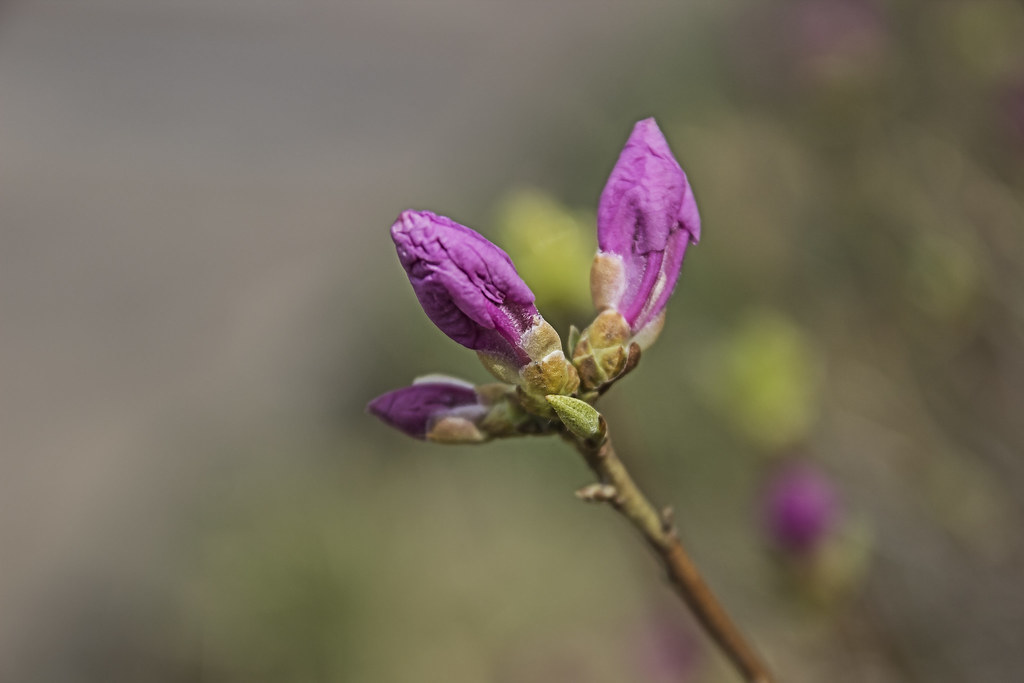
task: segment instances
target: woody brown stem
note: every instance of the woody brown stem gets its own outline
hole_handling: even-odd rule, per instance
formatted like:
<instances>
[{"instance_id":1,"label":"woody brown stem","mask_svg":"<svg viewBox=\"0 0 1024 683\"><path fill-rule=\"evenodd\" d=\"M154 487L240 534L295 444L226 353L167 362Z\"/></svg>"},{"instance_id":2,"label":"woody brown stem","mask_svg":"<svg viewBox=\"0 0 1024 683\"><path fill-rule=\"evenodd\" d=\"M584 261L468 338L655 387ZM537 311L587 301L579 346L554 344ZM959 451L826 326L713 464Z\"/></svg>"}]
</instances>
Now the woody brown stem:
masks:
<instances>
[{"instance_id":1,"label":"woody brown stem","mask_svg":"<svg viewBox=\"0 0 1024 683\"><path fill-rule=\"evenodd\" d=\"M748 683L773 683L774 679L762 661L705 582L679 540L672 522L670 508L659 513L638 487L615 452L602 418L602 433L605 437L592 440L570 438L600 480L598 487L586 487L577 493L582 499L597 502L606 502L628 519L643 535L648 544L659 556L665 567L670 581L678 594L690 608L707 633L718 645Z\"/></svg>"}]
</instances>

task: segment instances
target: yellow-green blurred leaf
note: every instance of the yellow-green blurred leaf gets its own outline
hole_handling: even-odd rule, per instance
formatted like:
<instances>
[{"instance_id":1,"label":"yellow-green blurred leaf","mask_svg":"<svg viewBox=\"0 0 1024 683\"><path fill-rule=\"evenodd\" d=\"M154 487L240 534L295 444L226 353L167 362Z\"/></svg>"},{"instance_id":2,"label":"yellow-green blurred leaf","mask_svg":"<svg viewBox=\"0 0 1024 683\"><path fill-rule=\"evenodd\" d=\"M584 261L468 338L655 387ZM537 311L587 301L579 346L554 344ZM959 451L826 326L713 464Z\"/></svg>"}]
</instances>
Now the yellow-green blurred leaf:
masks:
<instances>
[{"instance_id":1,"label":"yellow-green blurred leaf","mask_svg":"<svg viewBox=\"0 0 1024 683\"><path fill-rule=\"evenodd\" d=\"M518 271L537 296L538 305L542 310L549 307L565 310L584 310L590 308L589 270L596 248L594 218L575 213L544 193L536 190L519 190L508 195L500 204L497 221L500 242L512 258Z\"/></svg>"}]
</instances>

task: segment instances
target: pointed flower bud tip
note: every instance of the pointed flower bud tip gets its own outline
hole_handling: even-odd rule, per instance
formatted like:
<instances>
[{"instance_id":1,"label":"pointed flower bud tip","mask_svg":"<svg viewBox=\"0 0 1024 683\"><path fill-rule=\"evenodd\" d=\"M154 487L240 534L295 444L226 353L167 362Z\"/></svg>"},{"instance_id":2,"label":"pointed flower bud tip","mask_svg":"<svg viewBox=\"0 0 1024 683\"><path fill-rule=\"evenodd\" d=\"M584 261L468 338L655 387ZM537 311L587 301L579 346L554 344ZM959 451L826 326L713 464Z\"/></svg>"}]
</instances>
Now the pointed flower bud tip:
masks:
<instances>
[{"instance_id":1,"label":"pointed flower bud tip","mask_svg":"<svg viewBox=\"0 0 1024 683\"><path fill-rule=\"evenodd\" d=\"M546 399L567 429L579 438L590 439L602 436L603 428L600 413L589 404L584 401L564 395L547 395Z\"/></svg>"},{"instance_id":2,"label":"pointed flower bud tip","mask_svg":"<svg viewBox=\"0 0 1024 683\"><path fill-rule=\"evenodd\" d=\"M684 172L673 156L664 137L653 118L638 121L627 141L600 197L597 220L599 251L593 267L591 281L595 304L600 308L614 308L624 316L635 334L654 321L664 309L677 281L687 246L700 239L700 219L696 203Z\"/></svg>"},{"instance_id":3,"label":"pointed flower bud tip","mask_svg":"<svg viewBox=\"0 0 1024 683\"><path fill-rule=\"evenodd\" d=\"M475 427L475 423L486 415L487 409L472 385L452 378L432 376L418 381L412 385L389 392L373 400L368 406L368 411L393 427L414 438L449 441L481 441L486 439ZM452 438L434 438L447 435Z\"/></svg>"},{"instance_id":4,"label":"pointed flower bud tip","mask_svg":"<svg viewBox=\"0 0 1024 683\"><path fill-rule=\"evenodd\" d=\"M391 232L401 263L426 314L446 335L466 347L498 358L504 364L519 368L532 359L522 347L522 337L539 318L533 293L519 276L509 256L478 233L447 218L429 212L404 211L392 227Z\"/></svg>"}]
</instances>

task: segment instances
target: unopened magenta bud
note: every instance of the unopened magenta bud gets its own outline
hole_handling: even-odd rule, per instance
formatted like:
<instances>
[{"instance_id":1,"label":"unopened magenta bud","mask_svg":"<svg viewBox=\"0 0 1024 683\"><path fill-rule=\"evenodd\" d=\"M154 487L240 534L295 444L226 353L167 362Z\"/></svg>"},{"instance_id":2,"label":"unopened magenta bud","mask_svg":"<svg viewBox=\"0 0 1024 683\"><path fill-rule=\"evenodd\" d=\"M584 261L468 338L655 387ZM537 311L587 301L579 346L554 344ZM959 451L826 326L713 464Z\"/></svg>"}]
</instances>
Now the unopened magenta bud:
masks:
<instances>
[{"instance_id":1,"label":"unopened magenta bud","mask_svg":"<svg viewBox=\"0 0 1024 683\"><path fill-rule=\"evenodd\" d=\"M835 526L839 512L837 493L831 482L824 474L809 463L803 462L787 463L774 474L765 493L763 515L767 532L774 543L784 550L797 554L803 554L813 551Z\"/></svg>"},{"instance_id":2,"label":"unopened magenta bud","mask_svg":"<svg viewBox=\"0 0 1024 683\"><path fill-rule=\"evenodd\" d=\"M368 406L368 410L389 425L408 435L418 439L448 442L479 442L488 439L478 428L477 423L487 414L488 409L472 385L453 378L431 377L416 382L412 385L389 392L373 400Z\"/></svg>"},{"instance_id":3,"label":"unopened magenta bud","mask_svg":"<svg viewBox=\"0 0 1024 683\"><path fill-rule=\"evenodd\" d=\"M533 293L518 274L509 256L478 233L447 218L428 212L404 211L392 227L391 232L401 263L426 314L446 335L467 348L500 356L521 367L531 361L522 339L540 318Z\"/></svg>"},{"instance_id":4,"label":"unopened magenta bud","mask_svg":"<svg viewBox=\"0 0 1024 683\"><path fill-rule=\"evenodd\" d=\"M627 141L600 197L597 218L599 250L592 267L591 286L595 303L599 309L613 309L622 315L636 340L644 347L653 340L663 321L663 312L676 284L688 244L698 242L700 235L700 218L695 200L685 174L675 159L654 118L638 121Z\"/></svg>"},{"instance_id":5,"label":"unopened magenta bud","mask_svg":"<svg viewBox=\"0 0 1024 683\"><path fill-rule=\"evenodd\" d=\"M497 354L524 365L531 360L522 347L521 340L539 315L533 293L519 276L509 256L478 233L447 218L428 212L404 211L392 227L391 232L400 261L427 316L449 337L470 349Z\"/></svg>"},{"instance_id":6,"label":"unopened magenta bud","mask_svg":"<svg viewBox=\"0 0 1024 683\"><path fill-rule=\"evenodd\" d=\"M405 211L390 229L398 255L421 305L428 316L444 333L457 342L478 352L486 367L500 379L540 395L572 390L578 381L564 358L558 334L540 315L534 303L534 295L518 274L509 256L478 233L447 218L428 212Z\"/></svg>"}]
</instances>

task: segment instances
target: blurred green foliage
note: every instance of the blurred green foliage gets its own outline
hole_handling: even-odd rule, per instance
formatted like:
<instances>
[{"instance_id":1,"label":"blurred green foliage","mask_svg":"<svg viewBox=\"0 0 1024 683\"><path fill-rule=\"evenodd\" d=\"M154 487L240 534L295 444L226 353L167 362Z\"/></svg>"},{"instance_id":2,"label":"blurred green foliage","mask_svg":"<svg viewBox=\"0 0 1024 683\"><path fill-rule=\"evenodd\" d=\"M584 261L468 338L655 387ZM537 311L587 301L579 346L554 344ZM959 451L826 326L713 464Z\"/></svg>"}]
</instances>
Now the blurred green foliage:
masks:
<instances>
[{"instance_id":1,"label":"blurred green foliage","mask_svg":"<svg viewBox=\"0 0 1024 683\"><path fill-rule=\"evenodd\" d=\"M703 379L706 390L725 418L756 445L768 451L775 451L800 444L809 435L820 399L818 386L820 371L814 349L799 328L780 314L768 311L756 311L746 315L729 338L712 352L716 354L707 362L708 372Z\"/></svg>"},{"instance_id":2,"label":"blurred green foliage","mask_svg":"<svg viewBox=\"0 0 1024 683\"><path fill-rule=\"evenodd\" d=\"M595 219L593 213L571 211L549 195L538 189L512 191L500 202L497 212L497 225L496 240L511 256L520 274L535 293L539 309L543 312L552 309L562 312L576 313L590 309L589 269L596 249Z\"/></svg>"}]
</instances>

